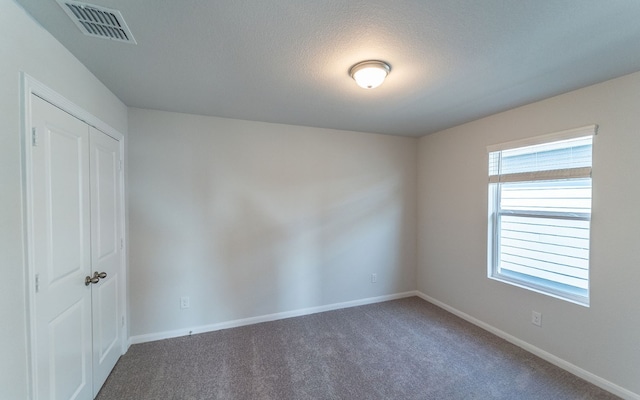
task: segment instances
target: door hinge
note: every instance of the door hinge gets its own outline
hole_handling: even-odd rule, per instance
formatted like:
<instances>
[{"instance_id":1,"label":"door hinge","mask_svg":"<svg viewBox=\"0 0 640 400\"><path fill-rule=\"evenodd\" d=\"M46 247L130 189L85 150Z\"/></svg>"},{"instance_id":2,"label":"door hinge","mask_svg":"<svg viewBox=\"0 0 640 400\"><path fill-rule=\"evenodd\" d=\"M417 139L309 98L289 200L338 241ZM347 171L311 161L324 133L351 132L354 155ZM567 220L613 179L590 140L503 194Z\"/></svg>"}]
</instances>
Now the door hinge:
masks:
<instances>
[{"instance_id":1,"label":"door hinge","mask_svg":"<svg viewBox=\"0 0 640 400\"><path fill-rule=\"evenodd\" d=\"M38 293L39 291L39 274L36 274L35 277L35 292Z\"/></svg>"},{"instance_id":2,"label":"door hinge","mask_svg":"<svg viewBox=\"0 0 640 400\"><path fill-rule=\"evenodd\" d=\"M122 237L120 241L121 243L121 250L125 249L124 248L124 240Z\"/></svg>"},{"instance_id":3,"label":"door hinge","mask_svg":"<svg viewBox=\"0 0 640 400\"><path fill-rule=\"evenodd\" d=\"M37 130L34 126L32 129L32 146L38 146L39 142L38 141L38 137Z\"/></svg>"},{"instance_id":4,"label":"door hinge","mask_svg":"<svg viewBox=\"0 0 640 400\"><path fill-rule=\"evenodd\" d=\"M119 168L121 172L123 169L123 160L120 160L119 164Z\"/></svg>"}]
</instances>

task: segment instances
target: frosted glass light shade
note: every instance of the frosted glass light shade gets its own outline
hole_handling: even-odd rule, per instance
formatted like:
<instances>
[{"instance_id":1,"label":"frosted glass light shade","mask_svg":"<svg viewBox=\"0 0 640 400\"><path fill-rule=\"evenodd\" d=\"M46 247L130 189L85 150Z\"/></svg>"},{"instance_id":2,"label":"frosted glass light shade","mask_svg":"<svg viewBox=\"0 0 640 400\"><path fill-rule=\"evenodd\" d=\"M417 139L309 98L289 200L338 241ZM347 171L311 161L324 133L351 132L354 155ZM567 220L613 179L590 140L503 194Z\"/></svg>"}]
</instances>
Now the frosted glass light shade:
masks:
<instances>
[{"instance_id":1,"label":"frosted glass light shade","mask_svg":"<svg viewBox=\"0 0 640 400\"><path fill-rule=\"evenodd\" d=\"M384 81L390 71L390 66L385 62L372 60L361 62L351 67L349 73L359 86L366 89L372 89L381 85Z\"/></svg>"}]
</instances>

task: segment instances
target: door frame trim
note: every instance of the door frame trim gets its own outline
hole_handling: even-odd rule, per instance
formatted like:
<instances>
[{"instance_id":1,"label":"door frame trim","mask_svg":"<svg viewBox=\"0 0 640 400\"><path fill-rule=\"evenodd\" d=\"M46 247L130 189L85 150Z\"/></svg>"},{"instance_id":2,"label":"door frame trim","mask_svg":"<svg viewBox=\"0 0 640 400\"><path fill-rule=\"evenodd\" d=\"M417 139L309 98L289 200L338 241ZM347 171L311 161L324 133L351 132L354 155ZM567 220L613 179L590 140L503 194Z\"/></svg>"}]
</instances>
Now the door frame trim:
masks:
<instances>
[{"instance_id":1,"label":"door frame trim","mask_svg":"<svg viewBox=\"0 0 640 400\"><path fill-rule=\"evenodd\" d=\"M28 394L30 398L35 400L37 396L37 387L35 343L35 267L33 263L33 215L31 207L33 196L31 192L31 134L30 130L32 113L31 96L35 95L91 126L106 134L119 142L122 167L120 171L120 197L119 201L121 209L120 228L120 234L124 244L121 254L121 260L122 270L120 274L120 284L122 288L119 298L122 320L120 324L121 344L121 355L127 352L129 343L128 334L128 293L127 278L128 274L127 255L128 242L126 225L125 180L125 138L121 133L90 113L24 72L20 72L21 90L20 108L22 156L22 202L24 265L25 299L25 320L28 385Z\"/></svg>"}]
</instances>

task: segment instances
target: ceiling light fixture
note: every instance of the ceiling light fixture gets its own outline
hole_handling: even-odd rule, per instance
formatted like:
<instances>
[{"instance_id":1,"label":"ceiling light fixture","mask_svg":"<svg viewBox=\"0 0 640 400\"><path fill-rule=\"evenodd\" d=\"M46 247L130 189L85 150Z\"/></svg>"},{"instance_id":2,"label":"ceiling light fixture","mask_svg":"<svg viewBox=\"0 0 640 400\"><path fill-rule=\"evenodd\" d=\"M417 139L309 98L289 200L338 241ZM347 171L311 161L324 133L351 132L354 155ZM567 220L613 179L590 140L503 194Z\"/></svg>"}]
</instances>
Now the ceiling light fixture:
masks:
<instances>
[{"instance_id":1,"label":"ceiling light fixture","mask_svg":"<svg viewBox=\"0 0 640 400\"><path fill-rule=\"evenodd\" d=\"M353 78L360 87L367 89L372 89L381 85L389 73L391 69L390 65L382 61L372 60L368 60L356 64L351 67L348 74Z\"/></svg>"}]
</instances>

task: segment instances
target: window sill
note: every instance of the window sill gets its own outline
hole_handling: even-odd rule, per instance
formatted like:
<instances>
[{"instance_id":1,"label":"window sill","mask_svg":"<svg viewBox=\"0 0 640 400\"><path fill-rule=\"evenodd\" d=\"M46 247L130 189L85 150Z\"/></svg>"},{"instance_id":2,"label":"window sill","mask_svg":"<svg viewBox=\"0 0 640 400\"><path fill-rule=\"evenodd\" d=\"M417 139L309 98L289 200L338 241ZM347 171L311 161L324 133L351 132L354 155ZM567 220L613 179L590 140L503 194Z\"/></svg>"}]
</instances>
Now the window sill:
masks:
<instances>
[{"instance_id":1,"label":"window sill","mask_svg":"<svg viewBox=\"0 0 640 400\"><path fill-rule=\"evenodd\" d=\"M507 284L531 291L565 301L588 308L590 307L589 298L582 296L556 292L551 289L542 287L538 287L534 284L502 275L489 275L488 278L492 280Z\"/></svg>"}]
</instances>

